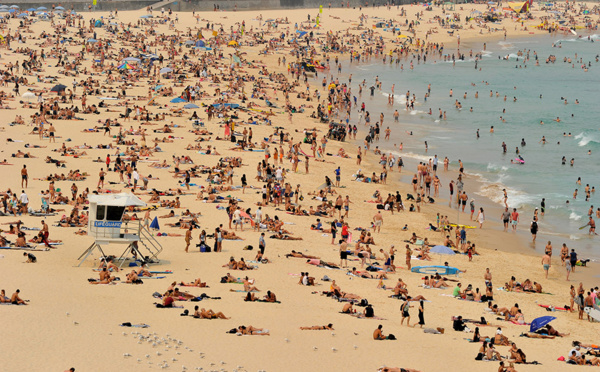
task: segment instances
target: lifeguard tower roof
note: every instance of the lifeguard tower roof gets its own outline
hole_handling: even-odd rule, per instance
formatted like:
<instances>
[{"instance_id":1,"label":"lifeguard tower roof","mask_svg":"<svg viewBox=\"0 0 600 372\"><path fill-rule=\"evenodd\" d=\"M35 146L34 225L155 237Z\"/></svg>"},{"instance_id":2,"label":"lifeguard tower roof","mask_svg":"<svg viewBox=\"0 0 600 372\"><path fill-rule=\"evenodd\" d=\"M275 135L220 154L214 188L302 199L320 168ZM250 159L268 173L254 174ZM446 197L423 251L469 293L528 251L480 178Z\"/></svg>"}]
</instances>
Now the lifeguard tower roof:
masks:
<instances>
[{"instance_id":1,"label":"lifeguard tower roof","mask_svg":"<svg viewBox=\"0 0 600 372\"><path fill-rule=\"evenodd\" d=\"M147 204L132 193L119 193L117 194L95 194L89 195L89 202L101 205L114 206L120 206L124 207L129 206L144 206Z\"/></svg>"}]
</instances>

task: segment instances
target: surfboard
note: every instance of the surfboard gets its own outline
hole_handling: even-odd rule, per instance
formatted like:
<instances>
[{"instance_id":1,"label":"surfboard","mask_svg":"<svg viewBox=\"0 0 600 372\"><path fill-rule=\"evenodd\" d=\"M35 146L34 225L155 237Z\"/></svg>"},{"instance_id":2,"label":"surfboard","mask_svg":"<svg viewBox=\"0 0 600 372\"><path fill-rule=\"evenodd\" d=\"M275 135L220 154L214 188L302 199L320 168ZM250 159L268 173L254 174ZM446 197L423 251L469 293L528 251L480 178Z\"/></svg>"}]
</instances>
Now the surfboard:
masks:
<instances>
[{"instance_id":1,"label":"surfboard","mask_svg":"<svg viewBox=\"0 0 600 372\"><path fill-rule=\"evenodd\" d=\"M590 307L587 307L583 309L587 314L588 315L595 320L595 321L600 322L600 310L595 309Z\"/></svg>"}]
</instances>

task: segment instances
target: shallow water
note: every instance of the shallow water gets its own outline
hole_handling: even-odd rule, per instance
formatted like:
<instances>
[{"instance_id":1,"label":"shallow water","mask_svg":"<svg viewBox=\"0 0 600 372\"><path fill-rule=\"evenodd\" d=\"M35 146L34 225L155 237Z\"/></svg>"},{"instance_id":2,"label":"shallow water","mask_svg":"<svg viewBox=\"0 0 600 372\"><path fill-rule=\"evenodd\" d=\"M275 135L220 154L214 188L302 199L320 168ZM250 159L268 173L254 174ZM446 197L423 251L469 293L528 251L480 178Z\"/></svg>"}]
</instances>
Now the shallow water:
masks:
<instances>
[{"instance_id":1,"label":"shallow water","mask_svg":"<svg viewBox=\"0 0 600 372\"><path fill-rule=\"evenodd\" d=\"M367 84L357 102L365 102L374 122L382 111L385 115L384 127L393 129L390 141L375 143L383 149L393 150L392 144L404 143L403 158L406 163L411 158L417 161L426 161L436 153L441 161L446 155L451 161L451 168L457 169L458 159L462 159L467 173L478 175L484 184L477 193L501 205L503 198L502 188L507 188L510 207L520 208L522 228L528 226L534 208L539 206L542 198L546 199L546 215L540 220L540 233L558 237L554 245L558 247L564 242L578 249L581 254L600 258L600 251L593 248L594 239L587 236L587 229L579 230L587 221L587 212L590 206L600 207L600 198L593 193L589 202L585 201L584 188L586 184L600 188L600 148L599 101L600 63L595 62L600 49L599 35L592 35L593 43L586 38L541 36L529 39L488 42L487 49L478 64L482 71L475 70L475 60L468 55L468 49L461 50L465 55L465 61L448 62L428 60L427 64L418 64L414 58L414 70L409 69L411 59L403 60L404 70L398 65L383 65L380 58L352 66L345 62L344 75L353 74L353 94L358 95L358 83L365 79ZM417 96L415 110L406 112L406 91ZM377 75L384 85L372 98L368 89L375 81ZM394 107L387 106L387 97L391 92L391 84L395 84ZM510 163L516 156L516 146L525 160L525 165ZM591 66L586 73L575 60L575 53L586 65L591 61ZM447 120L438 120L438 108L447 112ZM400 123L393 122L393 109L400 111ZM424 101L424 95L430 82L432 86L431 97ZM473 53L482 51L483 42L472 46ZM557 56L554 64L545 62L549 55ZM455 108L455 99L462 103L462 111ZM572 199L575 188L580 190L577 199ZM523 58L528 50L530 59L525 64ZM503 153L501 145L504 140L508 153ZM426 154L423 141L428 141L429 150ZM571 64L563 62L564 57L573 59ZM582 178L582 186L575 184L578 177ZM563 155L567 160L566 165L560 165ZM536 52L541 65L535 66ZM575 159L575 166L569 166L570 158ZM365 127L359 124L360 134L365 132ZM547 144L539 143L543 135ZM445 186L450 180L441 179ZM490 133L490 126L494 126L494 133ZM527 146L520 146L523 138ZM405 131L412 131L414 135L410 136ZM453 98L448 94L453 88ZM480 138L475 137L479 128ZM433 115L427 115L431 107ZM553 121L559 116L560 122Z\"/></svg>"}]
</instances>

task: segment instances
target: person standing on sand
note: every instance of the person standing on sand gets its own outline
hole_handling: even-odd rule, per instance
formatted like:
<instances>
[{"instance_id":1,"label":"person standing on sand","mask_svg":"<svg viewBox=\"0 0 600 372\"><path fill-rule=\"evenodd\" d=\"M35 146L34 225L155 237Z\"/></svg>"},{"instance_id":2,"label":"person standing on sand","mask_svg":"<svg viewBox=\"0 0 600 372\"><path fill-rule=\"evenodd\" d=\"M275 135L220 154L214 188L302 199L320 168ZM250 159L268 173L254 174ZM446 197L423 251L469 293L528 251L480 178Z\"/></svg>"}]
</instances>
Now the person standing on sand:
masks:
<instances>
[{"instance_id":1,"label":"person standing on sand","mask_svg":"<svg viewBox=\"0 0 600 372\"><path fill-rule=\"evenodd\" d=\"M378 211L376 215L373 218L374 228L374 232L376 229L378 233L380 233L380 229L382 224L383 224L383 218L380 211Z\"/></svg>"},{"instance_id":2,"label":"person standing on sand","mask_svg":"<svg viewBox=\"0 0 600 372\"><path fill-rule=\"evenodd\" d=\"M410 248L408 244L406 246L406 262L407 268L410 272L411 268L412 251Z\"/></svg>"},{"instance_id":3,"label":"person standing on sand","mask_svg":"<svg viewBox=\"0 0 600 372\"><path fill-rule=\"evenodd\" d=\"M102 167L99 173L99 180L97 186L99 188L103 188L104 186L104 181L106 173L104 171Z\"/></svg>"},{"instance_id":4,"label":"person standing on sand","mask_svg":"<svg viewBox=\"0 0 600 372\"><path fill-rule=\"evenodd\" d=\"M408 295L406 301L402 304L400 310L402 314L401 325L402 326L405 319L407 320L407 326L410 327L410 316L409 312L411 297L409 296Z\"/></svg>"},{"instance_id":5,"label":"person standing on sand","mask_svg":"<svg viewBox=\"0 0 600 372\"><path fill-rule=\"evenodd\" d=\"M190 225L189 229L186 231L185 240L186 243L185 252L188 253L188 249L190 245L192 239L192 235L193 225Z\"/></svg>"},{"instance_id":6,"label":"person standing on sand","mask_svg":"<svg viewBox=\"0 0 600 372\"><path fill-rule=\"evenodd\" d=\"M501 218L503 222L504 226L504 232L507 232L508 230L511 214L508 209L508 207L506 207L504 212L502 213Z\"/></svg>"},{"instance_id":7,"label":"person standing on sand","mask_svg":"<svg viewBox=\"0 0 600 372\"><path fill-rule=\"evenodd\" d=\"M28 172L25 164L23 167L21 170L21 176L22 180L21 185L22 188L27 188L28 184Z\"/></svg>"},{"instance_id":8,"label":"person standing on sand","mask_svg":"<svg viewBox=\"0 0 600 372\"><path fill-rule=\"evenodd\" d=\"M547 254L544 254L544 255L541 262L543 266L543 268L545 272L545 277L547 280L551 261L551 257Z\"/></svg>"}]
</instances>

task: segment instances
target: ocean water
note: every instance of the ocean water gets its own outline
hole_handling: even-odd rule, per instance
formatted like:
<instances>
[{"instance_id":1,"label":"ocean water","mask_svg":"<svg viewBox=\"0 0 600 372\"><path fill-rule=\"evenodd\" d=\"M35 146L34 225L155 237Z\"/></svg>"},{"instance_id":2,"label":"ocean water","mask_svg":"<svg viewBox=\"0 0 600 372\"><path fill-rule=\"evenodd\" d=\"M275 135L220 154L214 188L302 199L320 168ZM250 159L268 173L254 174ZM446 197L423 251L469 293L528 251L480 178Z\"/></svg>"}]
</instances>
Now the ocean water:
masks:
<instances>
[{"instance_id":1,"label":"ocean water","mask_svg":"<svg viewBox=\"0 0 600 372\"><path fill-rule=\"evenodd\" d=\"M385 64L379 59L352 65L346 62L341 80L352 74L352 93L357 96L358 103L365 102L373 123L382 111L385 115L383 129L389 126L392 130L391 141L383 142L383 132L378 147L398 154L393 144L403 143L402 157L408 165L406 175L415 171L414 162L426 160L437 154L441 161L446 156L451 160L451 169L458 169L458 159L462 159L467 173L478 177L483 186L475 193L503 205L503 188L508 189L509 207L517 207L521 215L520 230L527 230L535 207L539 207L542 198L546 199L546 215L540 219L540 233L553 237L553 245L559 249L563 242L579 251L582 256L600 257L600 249L595 248L596 238L588 237L587 228L580 230L587 222L587 210L594 204L594 212L600 204L600 63L596 62L600 49L600 37L596 34L580 38L572 36L541 36L523 39L487 42L487 50L483 52L483 42L460 46L466 58L455 63L429 59L425 65L413 59L414 69L410 69L410 58L399 62L405 66ZM415 110L405 111L406 91L416 95ZM376 75L384 84L372 97L368 88L374 84ZM598 188L589 201L585 201L585 184ZM469 57L469 50L484 53L475 70L475 60ZM386 104L390 91L395 83L395 98L393 108ZM449 179L441 175L443 184L442 197L447 197ZM517 146L525 164L510 163L516 157ZM367 82L362 94L358 96L358 85L364 78ZM399 124L393 121L394 108L400 112ZM431 96L424 101L427 85L431 83ZM447 120L439 120L439 108L446 112ZM556 63L545 63L550 54L556 57ZM366 127L359 125L359 135L364 136ZM461 110L455 109L455 99L463 105ZM506 142L507 154L502 152L502 142ZM574 189L580 189L577 198L573 199ZM456 52L454 48L445 47L447 53ZM591 65L586 73L581 65ZM567 161L565 165L560 165L563 155ZM571 63L563 62L563 58L571 58ZM430 148L425 152L424 140ZM357 115L353 115L353 123L357 122ZM581 177L581 187L575 183ZM530 60L524 61L528 51ZM536 67L536 53L540 63ZM574 167L568 164L574 158ZM527 146L520 145L523 138ZM544 135L546 144L540 142ZM480 138L475 137L479 128ZM430 107L434 115L428 115ZM489 133L492 125L495 133ZM560 122L553 121L559 116Z\"/></svg>"}]
</instances>

